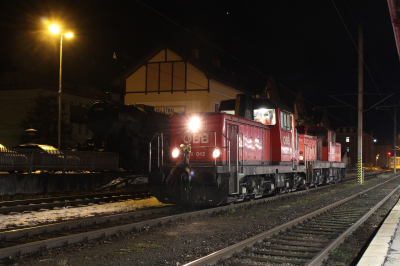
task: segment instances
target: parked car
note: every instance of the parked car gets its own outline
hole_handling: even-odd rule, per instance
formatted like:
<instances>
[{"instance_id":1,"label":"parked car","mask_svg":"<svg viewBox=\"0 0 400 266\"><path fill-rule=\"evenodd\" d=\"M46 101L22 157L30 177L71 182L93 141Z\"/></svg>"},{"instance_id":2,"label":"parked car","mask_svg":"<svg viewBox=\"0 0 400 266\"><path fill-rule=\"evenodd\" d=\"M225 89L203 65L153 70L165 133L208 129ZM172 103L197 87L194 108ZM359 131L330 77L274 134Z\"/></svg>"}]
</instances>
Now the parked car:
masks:
<instances>
[{"instance_id":1,"label":"parked car","mask_svg":"<svg viewBox=\"0 0 400 266\"><path fill-rule=\"evenodd\" d=\"M78 157L65 153L50 145L40 144L21 144L13 148L13 150L26 155L31 166L31 170L42 170L55 171L66 170L67 165L69 170L75 166L78 167L80 164L80 160Z\"/></svg>"},{"instance_id":2,"label":"parked car","mask_svg":"<svg viewBox=\"0 0 400 266\"><path fill-rule=\"evenodd\" d=\"M23 171L27 169L28 165L28 160L26 156L26 155L17 152L13 150L7 149L4 145L0 144L0 171L7 171L11 173L13 173L17 171Z\"/></svg>"}]
</instances>

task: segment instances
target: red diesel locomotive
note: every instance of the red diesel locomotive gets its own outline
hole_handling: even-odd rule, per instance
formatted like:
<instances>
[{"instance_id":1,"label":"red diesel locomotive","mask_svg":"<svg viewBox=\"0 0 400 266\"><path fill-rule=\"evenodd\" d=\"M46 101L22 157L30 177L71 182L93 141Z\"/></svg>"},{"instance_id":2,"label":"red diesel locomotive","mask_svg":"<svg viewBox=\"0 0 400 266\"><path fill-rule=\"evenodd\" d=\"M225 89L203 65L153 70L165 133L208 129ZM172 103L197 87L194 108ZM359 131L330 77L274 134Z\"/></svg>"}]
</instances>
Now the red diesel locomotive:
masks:
<instances>
[{"instance_id":1,"label":"red diesel locomotive","mask_svg":"<svg viewBox=\"0 0 400 266\"><path fill-rule=\"evenodd\" d=\"M206 205L219 205L256 198L277 193L337 182L345 175L345 168L340 156L340 144L335 143L335 133L323 126L306 126L295 128L295 116L288 107L268 99L250 98L245 95L238 95L237 99L221 102L220 113L206 113L174 114L171 118L170 132L156 135L150 143L149 178L150 191L160 202L169 203Z\"/></svg>"}]
</instances>

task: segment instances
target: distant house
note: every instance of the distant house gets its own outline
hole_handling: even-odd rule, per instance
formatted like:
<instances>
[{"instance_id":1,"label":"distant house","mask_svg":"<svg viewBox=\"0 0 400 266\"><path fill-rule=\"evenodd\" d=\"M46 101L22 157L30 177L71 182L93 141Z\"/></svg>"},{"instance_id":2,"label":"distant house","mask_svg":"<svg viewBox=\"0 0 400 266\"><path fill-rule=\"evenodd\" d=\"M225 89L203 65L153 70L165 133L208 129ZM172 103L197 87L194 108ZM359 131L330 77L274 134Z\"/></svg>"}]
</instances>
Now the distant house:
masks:
<instances>
[{"instance_id":1,"label":"distant house","mask_svg":"<svg viewBox=\"0 0 400 266\"><path fill-rule=\"evenodd\" d=\"M351 166L357 166L358 150L358 132L357 134L358 129L355 127L341 127L336 130L336 140L341 143L342 149L342 153L347 153L347 157L350 158ZM362 151L362 162L364 166L372 166L376 164L375 158L375 154L373 140L373 136L363 132L362 143L363 148Z\"/></svg>"},{"instance_id":2,"label":"distant house","mask_svg":"<svg viewBox=\"0 0 400 266\"><path fill-rule=\"evenodd\" d=\"M188 112L216 112L218 111L221 100L234 99L237 94L248 93L257 89L260 91L264 89L267 83L266 78L264 84L261 82L258 88L252 87L251 82L240 82L233 73L221 68L221 63L219 59L208 61L200 56L198 49L192 49L189 54L181 51L174 51L170 48L166 47L157 48L157 49L145 56L135 64L129 68L112 82L112 85L125 88L125 104L144 104L154 106L157 111L165 113Z\"/></svg>"},{"instance_id":3,"label":"distant house","mask_svg":"<svg viewBox=\"0 0 400 266\"><path fill-rule=\"evenodd\" d=\"M40 78L35 74L28 71L17 70L15 71L9 71L0 73L0 143L7 147L12 147L18 145L20 137L24 134L25 128L21 128L19 124L22 119L26 117L27 113L33 105L33 99L41 95L58 95L58 82L53 83L48 82ZM72 105L76 105L87 106L91 104L96 100L104 99L105 97L101 90L88 86L68 84L64 82L62 88L62 100L65 104L65 110L62 110L69 116ZM72 145L85 142L92 134L86 126L81 124L73 124L73 141Z\"/></svg>"}]
</instances>

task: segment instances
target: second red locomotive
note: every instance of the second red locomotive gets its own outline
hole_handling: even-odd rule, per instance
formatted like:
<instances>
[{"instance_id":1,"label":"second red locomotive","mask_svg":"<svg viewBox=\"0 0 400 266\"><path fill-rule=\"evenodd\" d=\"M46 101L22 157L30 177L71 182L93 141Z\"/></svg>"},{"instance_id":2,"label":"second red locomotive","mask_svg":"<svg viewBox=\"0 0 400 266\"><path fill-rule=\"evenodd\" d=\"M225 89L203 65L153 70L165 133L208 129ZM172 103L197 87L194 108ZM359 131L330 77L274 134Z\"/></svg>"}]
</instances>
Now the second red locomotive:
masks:
<instances>
[{"instance_id":1,"label":"second red locomotive","mask_svg":"<svg viewBox=\"0 0 400 266\"><path fill-rule=\"evenodd\" d=\"M171 117L170 132L157 135L150 144L149 180L150 191L159 201L167 203L210 205L225 204L277 193L337 182L345 175L345 167L340 158L340 144L335 143L335 133L324 126L311 126L295 127L295 116L288 107L268 99L250 98L246 95L238 95L237 99L229 100L221 102L220 113L204 113L176 114Z\"/></svg>"}]
</instances>

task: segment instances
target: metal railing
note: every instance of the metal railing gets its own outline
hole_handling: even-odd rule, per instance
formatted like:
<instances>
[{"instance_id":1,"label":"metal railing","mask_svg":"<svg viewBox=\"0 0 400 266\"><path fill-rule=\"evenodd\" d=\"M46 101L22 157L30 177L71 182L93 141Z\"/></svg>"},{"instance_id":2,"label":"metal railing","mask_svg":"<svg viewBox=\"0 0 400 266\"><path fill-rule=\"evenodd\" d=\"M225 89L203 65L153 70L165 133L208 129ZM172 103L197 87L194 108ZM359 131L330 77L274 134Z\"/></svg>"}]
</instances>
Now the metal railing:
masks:
<instances>
[{"instance_id":1,"label":"metal railing","mask_svg":"<svg viewBox=\"0 0 400 266\"><path fill-rule=\"evenodd\" d=\"M44 150L18 148L13 148L9 149L0 149L0 171L25 171L30 172L47 170L48 171L101 171L105 170L114 171L118 170L119 162L119 154L108 152L74 151Z\"/></svg>"},{"instance_id":2,"label":"metal railing","mask_svg":"<svg viewBox=\"0 0 400 266\"><path fill-rule=\"evenodd\" d=\"M155 134L151 141L149 143L149 171L152 172L152 159L155 161L157 158L157 168L161 167L165 162L170 163L171 161L170 155L172 151L172 148L177 148L175 147L164 146L164 139L168 134L168 139L172 134L186 134L189 132L175 132L167 134L160 133ZM207 146L192 146L191 148L193 153L197 149L213 149L217 148L221 149L221 155L225 151L228 159L227 161L228 169L230 169L231 164L230 151L231 147L230 146L230 140L222 132L218 131L203 131L195 133L212 133L214 136L214 144ZM225 138L228 146L217 146L216 137L217 139L217 134L221 134L223 138ZM154 151L158 154L156 159L154 155L152 158L152 151ZM152 142L156 140L157 147L153 147ZM214 158L214 165L217 165L217 160L218 159ZM167 158L164 157L168 154ZM160 163L161 160L161 165Z\"/></svg>"}]
</instances>

